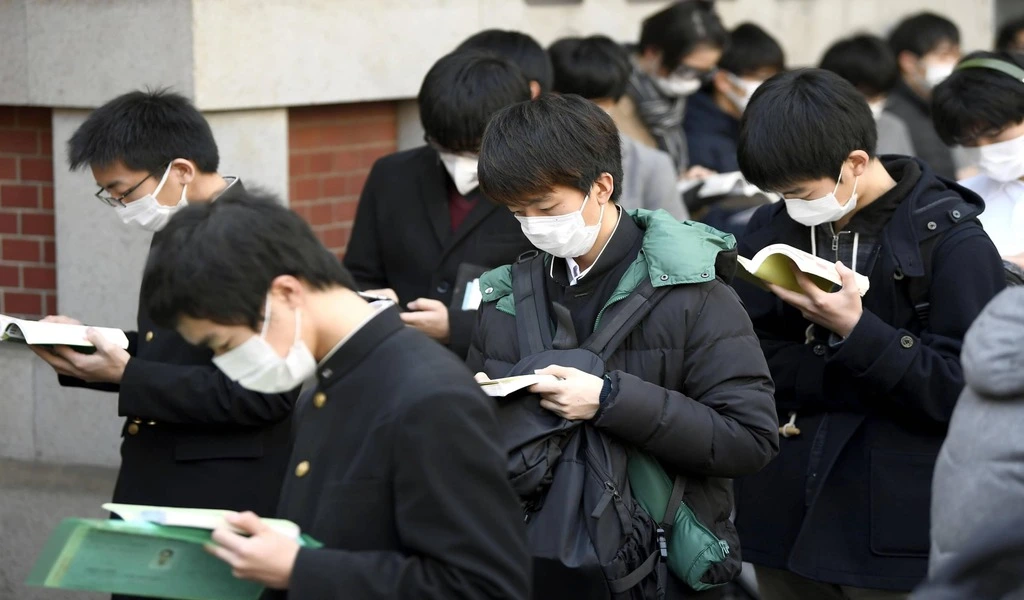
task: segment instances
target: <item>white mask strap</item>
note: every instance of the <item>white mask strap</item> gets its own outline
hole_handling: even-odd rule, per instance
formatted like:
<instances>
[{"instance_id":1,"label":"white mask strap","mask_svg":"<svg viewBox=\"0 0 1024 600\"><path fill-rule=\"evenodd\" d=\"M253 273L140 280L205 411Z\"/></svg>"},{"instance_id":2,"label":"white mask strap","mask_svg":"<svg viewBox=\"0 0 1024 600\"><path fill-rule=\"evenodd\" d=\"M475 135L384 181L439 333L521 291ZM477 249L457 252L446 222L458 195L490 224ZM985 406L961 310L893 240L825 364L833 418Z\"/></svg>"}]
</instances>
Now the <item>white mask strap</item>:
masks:
<instances>
[{"instance_id":1,"label":"white mask strap","mask_svg":"<svg viewBox=\"0 0 1024 600\"><path fill-rule=\"evenodd\" d=\"M269 326L271 314L271 301L269 293L266 299L264 317L264 322L261 330L260 337L265 339Z\"/></svg>"}]
</instances>

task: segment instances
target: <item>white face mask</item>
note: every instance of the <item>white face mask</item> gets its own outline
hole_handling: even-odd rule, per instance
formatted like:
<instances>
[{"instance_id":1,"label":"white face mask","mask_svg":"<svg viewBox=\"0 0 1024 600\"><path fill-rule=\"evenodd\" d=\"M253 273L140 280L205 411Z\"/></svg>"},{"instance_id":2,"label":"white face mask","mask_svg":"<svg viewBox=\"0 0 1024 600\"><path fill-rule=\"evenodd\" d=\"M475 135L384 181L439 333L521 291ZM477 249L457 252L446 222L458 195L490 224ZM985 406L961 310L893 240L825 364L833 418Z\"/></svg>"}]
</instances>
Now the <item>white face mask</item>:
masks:
<instances>
[{"instance_id":1,"label":"white face mask","mask_svg":"<svg viewBox=\"0 0 1024 600\"><path fill-rule=\"evenodd\" d=\"M672 74L667 77L663 77L655 76L653 79L658 88L665 94L672 97L685 97L696 93L701 87L702 83L699 78Z\"/></svg>"},{"instance_id":2,"label":"white face mask","mask_svg":"<svg viewBox=\"0 0 1024 600\"><path fill-rule=\"evenodd\" d=\"M839 203L835 195L841 182L842 172L832 193L820 198L812 200L796 199L784 199L787 212L793 220L803 225L811 227L838 221L853 211L856 207L857 196L856 191L859 178L855 178L852 194L850 199L843 205Z\"/></svg>"},{"instance_id":3,"label":"white face mask","mask_svg":"<svg viewBox=\"0 0 1024 600\"><path fill-rule=\"evenodd\" d=\"M242 344L224 354L213 358L213 363L229 378L248 390L268 394L285 393L297 388L314 375L317 367L316 361L301 338L301 310L296 309L294 343L285 357L281 357L265 339L270 321L271 304L268 296L263 327L259 336L254 336Z\"/></svg>"},{"instance_id":4,"label":"white face mask","mask_svg":"<svg viewBox=\"0 0 1024 600\"><path fill-rule=\"evenodd\" d=\"M476 158L445 152L439 152L440 159L453 181L459 193L464 196L478 187L478 159Z\"/></svg>"},{"instance_id":5,"label":"white face mask","mask_svg":"<svg viewBox=\"0 0 1024 600\"><path fill-rule=\"evenodd\" d=\"M584 255L593 248L599 233L605 207L602 205L599 219L595 225L587 225L582 213L589 198L588 194L579 210L565 215L537 217L528 217L516 216L524 234L533 246L540 250L561 258L574 258Z\"/></svg>"},{"instance_id":6,"label":"white face mask","mask_svg":"<svg viewBox=\"0 0 1024 600\"><path fill-rule=\"evenodd\" d=\"M734 104L741 113L745 111L748 104L754 93L763 82L761 81L749 81L729 73L728 78L731 83L743 90L743 95L738 94L731 89L727 89L725 93L727 98Z\"/></svg>"},{"instance_id":7,"label":"white face mask","mask_svg":"<svg viewBox=\"0 0 1024 600\"><path fill-rule=\"evenodd\" d=\"M955 63L938 63L936 64L930 64L926 66L926 71L924 77L924 83L929 90L933 89L952 74L956 65Z\"/></svg>"},{"instance_id":8,"label":"white face mask","mask_svg":"<svg viewBox=\"0 0 1024 600\"><path fill-rule=\"evenodd\" d=\"M886 101L887 100L883 99L875 102L869 102L868 104L873 116L876 121L881 117L886 105Z\"/></svg>"},{"instance_id":9,"label":"white face mask","mask_svg":"<svg viewBox=\"0 0 1024 600\"><path fill-rule=\"evenodd\" d=\"M1024 134L1009 140L979 147L980 157L978 166L982 173L995 180L1004 183L1024 178Z\"/></svg>"},{"instance_id":10,"label":"white face mask","mask_svg":"<svg viewBox=\"0 0 1024 600\"><path fill-rule=\"evenodd\" d=\"M187 185L183 187L179 202L173 206L160 205L155 197L162 189L168 178L172 166L169 165L155 190L143 197L117 208L117 214L125 224L137 226L149 231L156 232L164 228L174 214L187 205L186 193Z\"/></svg>"}]
</instances>

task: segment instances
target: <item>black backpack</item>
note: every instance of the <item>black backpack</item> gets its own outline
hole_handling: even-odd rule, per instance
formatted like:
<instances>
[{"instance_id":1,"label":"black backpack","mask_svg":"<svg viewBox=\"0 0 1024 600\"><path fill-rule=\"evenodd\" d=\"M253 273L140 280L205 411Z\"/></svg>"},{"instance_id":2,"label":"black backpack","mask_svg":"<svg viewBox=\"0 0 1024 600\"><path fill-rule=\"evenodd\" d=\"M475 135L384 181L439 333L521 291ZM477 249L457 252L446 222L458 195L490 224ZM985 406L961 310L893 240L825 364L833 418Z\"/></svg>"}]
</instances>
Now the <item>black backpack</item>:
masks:
<instances>
[{"instance_id":1,"label":"black backpack","mask_svg":"<svg viewBox=\"0 0 1024 600\"><path fill-rule=\"evenodd\" d=\"M662 559L665 547L657 524L634 499L629 485L627 448L584 421L568 421L540 407L538 395L526 393L507 397L499 403L498 418L508 455L510 480L522 501L528 541L534 563L534 597L641 600L663 597L667 573ZM607 308L597 329L582 345L577 344L569 312L559 305L549 306L546 296L544 255L532 252L522 255L512 269L520 359L507 376L534 374L535 370L556 364L603 376L607 359L671 287L654 288L647 278L627 298Z\"/></svg>"}]
</instances>

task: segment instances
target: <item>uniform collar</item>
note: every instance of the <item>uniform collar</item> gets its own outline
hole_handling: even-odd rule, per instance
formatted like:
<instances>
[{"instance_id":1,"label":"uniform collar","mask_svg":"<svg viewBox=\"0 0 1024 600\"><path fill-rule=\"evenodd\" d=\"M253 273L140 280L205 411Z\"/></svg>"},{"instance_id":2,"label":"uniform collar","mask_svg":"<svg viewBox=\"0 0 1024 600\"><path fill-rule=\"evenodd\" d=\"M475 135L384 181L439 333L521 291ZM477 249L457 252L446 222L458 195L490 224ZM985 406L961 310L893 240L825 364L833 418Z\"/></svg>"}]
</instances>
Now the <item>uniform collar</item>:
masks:
<instances>
[{"instance_id":1,"label":"uniform collar","mask_svg":"<svg viewBox=\"0 0 1024 600\"><path fill-rule=\"evenodd\" d=\"M319 388L327 387L345 376L362 362L371 351L392 335L405 327L399 316L399 312L393 304L383 302L384 306L380 308L337 345L321 362L317 370L316 375Z\"/></svg>"}]
</instances>

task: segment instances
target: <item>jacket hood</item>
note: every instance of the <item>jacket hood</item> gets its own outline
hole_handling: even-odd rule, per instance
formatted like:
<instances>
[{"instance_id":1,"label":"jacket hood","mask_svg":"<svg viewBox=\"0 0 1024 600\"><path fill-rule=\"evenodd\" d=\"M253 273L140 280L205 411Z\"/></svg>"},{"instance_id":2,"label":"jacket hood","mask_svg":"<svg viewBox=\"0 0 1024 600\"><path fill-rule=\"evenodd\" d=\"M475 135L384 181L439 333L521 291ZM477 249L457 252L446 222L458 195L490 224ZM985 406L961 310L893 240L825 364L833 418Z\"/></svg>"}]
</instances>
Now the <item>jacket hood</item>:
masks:
<instances>
[{"instance_id":1,"label":"jacket hood","mask_svg":"<svg viewBox=\"0 0 1024 600\"><path fill-rule=\"evenodd\" d=\"M994 400L1024 400L1024 287L1015 287L1004 290L988 305L966 334L961 357L966 381L968 385L983 397Z\"/></svg>"},{"instance_id":2,"label":"jacket hood","mask_svg":"<svg viewBox=\"0 0 1024 600\"><path fill-rule=\"evenodd\" d=\"M976 209L975 216L984 211L984 203L981 197L972 191L954 181L938 176L933 169L920 159L896 155L884 155L879 158L885 168L895 180L899 181L910 162L916 163L921 173L917 183L904 201L912 206L912 210L917 210L928 206L949 197L953 194L961 196L964 201Z\"/></svg>"}]
</instances>

